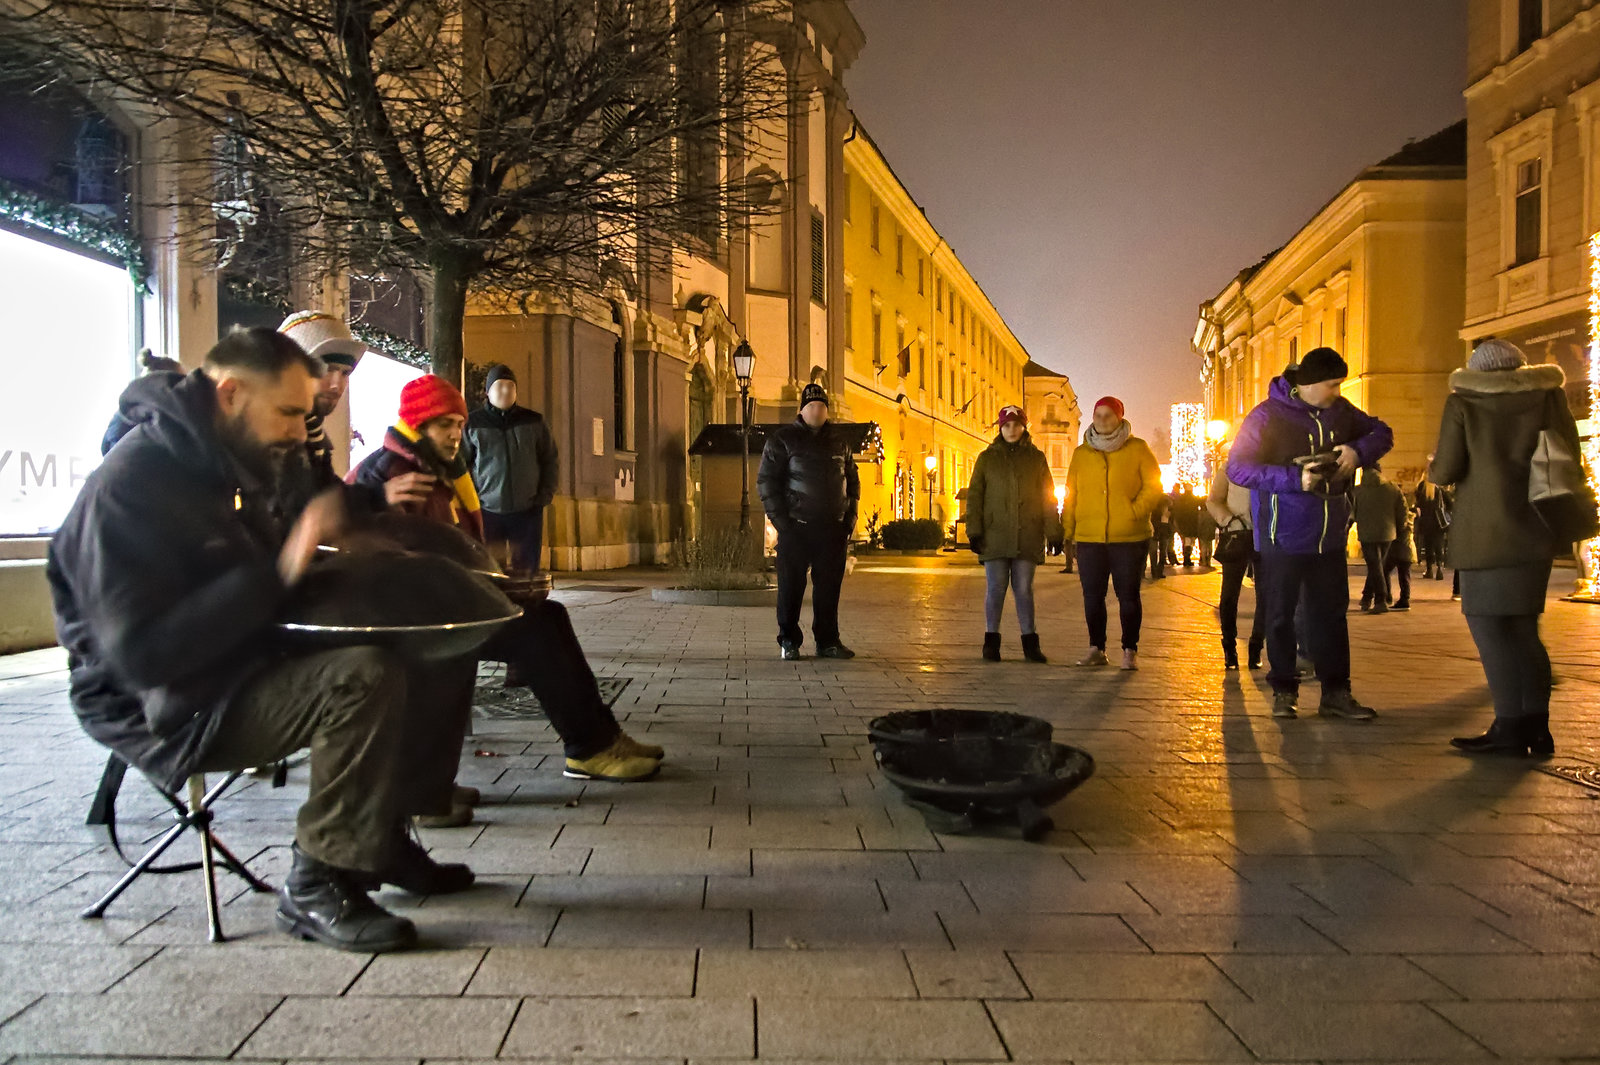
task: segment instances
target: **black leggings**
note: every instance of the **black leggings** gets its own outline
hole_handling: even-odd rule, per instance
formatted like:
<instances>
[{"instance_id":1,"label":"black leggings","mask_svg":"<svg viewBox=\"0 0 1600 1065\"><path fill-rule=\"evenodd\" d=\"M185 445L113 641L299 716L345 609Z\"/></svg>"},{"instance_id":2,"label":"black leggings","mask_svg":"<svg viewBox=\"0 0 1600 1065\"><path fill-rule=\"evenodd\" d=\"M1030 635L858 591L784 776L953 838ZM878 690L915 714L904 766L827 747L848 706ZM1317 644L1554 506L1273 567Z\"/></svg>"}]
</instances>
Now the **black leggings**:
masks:
<instances>
[{"instance_id":1,"label":"black leggings","mask_svg":"<svg viewBox=\"0 0 1600 1065\"><path fill-rule=\"evenodd\" d=\"M1552 680L1550 659L1539 635L1539 616L1465 615L1470 631L1477 647L1491 692L1497 719L1537 716L1548 717Z\"/></svg>"},{"instance_id":2,"label":"black leggings","mask_svg":"<svg viewBox=\"0 0 1600 1065\"><path fill-rule=\"evenodd\" d=\"M1235 562L1223 562L1219 610L1222 640L1227 643L1234 643L1237 639L1237 614L1242 585L1248 570L1255 559L1253 555ZM1266 625L1265 597L1261 593L1258 567L1257 577L1256 600L1249 643L1251 647L1260 647L1264 644Z\"/></svg>"},{"instance_id":3,"label":"black leggings","mask_svg":"<svg viewBox=\"0 0 1600 1065\"><path fill-rule=\"evenodd\" d=\"M1142 623L1142 604L1140 596L1140 582L1146 559L1146 541L1122 543L1077 543L1078 567L1091 646L1104 650L1107 644L1107 615L1106 600L1108 583L1113 586L1119 602L1122 648L1137 651Z\"/></svg>"}]
</instances>

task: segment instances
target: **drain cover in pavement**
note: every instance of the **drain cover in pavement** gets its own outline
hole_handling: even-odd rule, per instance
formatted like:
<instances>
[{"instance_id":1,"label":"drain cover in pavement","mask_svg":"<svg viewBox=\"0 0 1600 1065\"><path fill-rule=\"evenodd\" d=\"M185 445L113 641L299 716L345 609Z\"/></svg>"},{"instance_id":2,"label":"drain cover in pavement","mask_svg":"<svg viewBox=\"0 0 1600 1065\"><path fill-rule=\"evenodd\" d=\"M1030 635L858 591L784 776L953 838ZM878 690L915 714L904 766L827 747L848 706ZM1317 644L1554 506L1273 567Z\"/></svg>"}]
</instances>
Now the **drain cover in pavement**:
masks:
<instances>
[{"instance_id":1,"label":"drain cover in pavement","mask_svg":"<svg viewBox=\"0 0 1600 1065\"><path fill-rule=\"evenodd\" d=\"M546 716L538 700L528 688L502 688L497 678L488 684L481 683L474 689L473 708L484 717L492 719L528 719ZM597 681L601 696L608 706L613 705L629 682L630 678L601 677ZM480 681L488 678L480 677Z\"/></svg>"},{"instance_id":2,"label":"drain cover in pavement","mask_svg":"<svg viewBox=\"0 0 1600 1065\"><path fill-rule=\"evenodd\" d=\"M1539 766L1540 771L1600 792L1600 766L1584 764L1572 764L1570 765L1547 765Z\"/></svg>"}]
</instances>

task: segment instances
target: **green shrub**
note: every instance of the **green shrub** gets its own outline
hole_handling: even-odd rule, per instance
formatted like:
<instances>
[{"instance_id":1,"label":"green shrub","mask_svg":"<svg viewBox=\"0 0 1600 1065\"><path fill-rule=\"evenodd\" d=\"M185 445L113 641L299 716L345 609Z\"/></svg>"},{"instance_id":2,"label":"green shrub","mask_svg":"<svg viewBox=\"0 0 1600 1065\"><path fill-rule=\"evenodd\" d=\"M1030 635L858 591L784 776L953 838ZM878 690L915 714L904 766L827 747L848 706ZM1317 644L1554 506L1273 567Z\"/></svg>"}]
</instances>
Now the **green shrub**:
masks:
<instances>
[{"instance_id":1,"label":"green shrub","mask_svg":"<svg viewBox=\"0 0 1600 1065\"><path fill-rule=\"evenodd\" d=\"M884 548L894 550L933 550L944 546L945 532L940 522L932 519L898 519L886 523L882 529L882 543Z\"/></svg>"}]
</instances>

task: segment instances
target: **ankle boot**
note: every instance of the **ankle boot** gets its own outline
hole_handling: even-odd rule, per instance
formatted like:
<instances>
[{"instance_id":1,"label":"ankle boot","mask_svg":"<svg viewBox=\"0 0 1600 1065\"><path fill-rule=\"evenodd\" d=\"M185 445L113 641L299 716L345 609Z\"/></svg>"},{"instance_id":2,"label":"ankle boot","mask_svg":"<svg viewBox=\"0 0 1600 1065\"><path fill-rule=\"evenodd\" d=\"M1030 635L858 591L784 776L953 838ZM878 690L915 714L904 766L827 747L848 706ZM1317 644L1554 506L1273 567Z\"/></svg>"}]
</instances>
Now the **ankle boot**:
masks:
<instances>
[{"instance_id":1,"label":"ankle boot","mask_svg":"<svg viewBox=\"0 0 1600 1065\"><path fill-rule=\"evenodd\" d=\"M1262 666L1262 662L1263 644L1251 641L1248 645L1248 668L1251 670L1259 670Z\"/></svg>"},{"instance_id":2,"label":"ankle boot","mask_svg":"<svg viewBox=\"0 0 1600 1065\"><path fill-rule=\"evenodd\" d=\"M1047 663L1048 659L1042 652L1040 648L1040 639L1037 633L1022 635L1021 640L1024 658L1029 662L1040 663Z\"/></svg>"},{"instance_id":3,"label":"ankle boot","mask_svg":"<svg viewBox=\"0 0 1600 1065\"><path fill-rule=\"evenodd\" d=\"M982 656L986 661L1001 661L1001 640L999 632L985 632Z\"/></svg>"},{"instance_id":4,"label":"ankle boot","mask_svg":"<svg viewBox=\"0 0 1600 1065\"><path fill-rule=\"evenodd\" d=\"M1235 640L1223 640L1222 645L1224 657L1224 667L1226 671L1237 671L1239 667L1239 662Z\"/></svg>"},{"instance_id":5,"label":"ankle boot","mask_svg":"<svg viewBox=\"0 0 1600 1065\"><path fill-rule=\"evenodd\" d=\"M378 953L406 949L416 944L416 929L410 920L389 913L371 900L359 883L363 876L321 862L294 846L292 853L293 866L278 894L280 900L274 922L280 930L301 939L313 940L338 949L361 953Z\"/></svg>"},{"instance_id":6,"label":"ankle boot","mask_svg":"<svg viewBox=\"0 0 1600 1065\"><path fill-rule=\"evenodd\" d=\"M1479 736L1454 738L1450 741L1453 748L1471 754L1491 754L1515 756L1546 757L1554 753L1553 739L1548 732L1548 716L1509 719L1496 718L1485 732Z\"/></svg>"}]
</instances>

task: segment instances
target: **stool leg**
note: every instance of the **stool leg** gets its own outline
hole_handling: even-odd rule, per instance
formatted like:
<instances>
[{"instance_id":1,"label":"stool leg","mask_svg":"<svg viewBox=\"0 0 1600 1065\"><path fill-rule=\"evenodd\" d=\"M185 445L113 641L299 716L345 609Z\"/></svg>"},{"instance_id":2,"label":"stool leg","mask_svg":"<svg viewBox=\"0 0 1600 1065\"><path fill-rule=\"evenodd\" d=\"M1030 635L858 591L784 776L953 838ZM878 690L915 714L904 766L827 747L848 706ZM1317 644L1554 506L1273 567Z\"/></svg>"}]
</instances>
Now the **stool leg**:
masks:
<instances>
[{"instance_id":1,"label":"stool leg","mask_svg":"<svg viewBox=\"0 0 1600 1065\"><path fill-rule=\"evenodd\" d=\"M190 811L200 835L206 906L211 942L218 943L225 941L219 918L212 836L210 830L210 816L204 784L204 776L198 774L190 777L188 782Z\"/></svg>"},{"instance_id":2,"label":"stool leg","mask_svg":"<svg viewBox=\"0 0 1600 1065\"><path fill-rule=\"evenodd\" d=\"M80 916L86 919L100 918L111 903L125 891L129 885L159 859L162 854L192 824L186 820L181 821L169 829L117 882L110 890L95 903L81 912Z\"/></svg>"}]
</instances>

